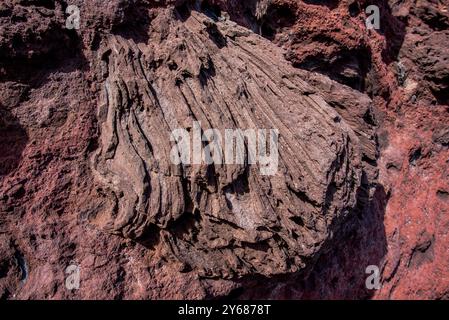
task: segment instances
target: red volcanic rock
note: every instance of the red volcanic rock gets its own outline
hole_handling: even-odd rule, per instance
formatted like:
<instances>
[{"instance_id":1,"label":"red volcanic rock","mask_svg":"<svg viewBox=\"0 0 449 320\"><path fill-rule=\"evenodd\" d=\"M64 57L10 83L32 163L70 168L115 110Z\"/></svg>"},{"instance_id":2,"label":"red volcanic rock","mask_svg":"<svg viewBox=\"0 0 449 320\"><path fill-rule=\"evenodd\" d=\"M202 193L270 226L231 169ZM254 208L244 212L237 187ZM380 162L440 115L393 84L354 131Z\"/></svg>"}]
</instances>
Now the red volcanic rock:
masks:
<instances>
[{"instance_id":1,"label":"red volcanic rock","mask_svg":"<svg viewBox=\"0 0 449 320\"><path fill-rule=\"evenodd\" d=\"M448 5L438 1L303 1L283 0L71 1L81 9L80 30L65 29L65 1L11 1L0 3L0 299L209 299L213 298L312 299L447 299L449 295L449 202L448 25ZM204 129L279 129L279 164L275 175L261 175L261 165L172 164L170 133L176 128L192 128L194 121L200 121ZM381 11L381 31L365 29L365 7L374 2ZM366 267L375 265L380 268L380 291L366 287ZM69 264L80 268L80 287L71 291L65 284Z\"/></svg>"}]
</instances>

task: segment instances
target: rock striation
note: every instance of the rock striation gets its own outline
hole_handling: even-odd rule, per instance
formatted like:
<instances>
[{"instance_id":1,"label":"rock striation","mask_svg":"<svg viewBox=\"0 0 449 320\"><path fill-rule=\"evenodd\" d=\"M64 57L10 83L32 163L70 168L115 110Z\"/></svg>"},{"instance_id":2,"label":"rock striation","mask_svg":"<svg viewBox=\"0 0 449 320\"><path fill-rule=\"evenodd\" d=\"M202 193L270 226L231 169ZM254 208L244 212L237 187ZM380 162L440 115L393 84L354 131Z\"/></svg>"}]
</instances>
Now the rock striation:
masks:
<instances>
[{"instance_id":1,"label":"rock striation","mask_svg":"<svg viewBox=\"0 0 449 320\"><path fill-rule=\"evenodd\" d=\"M362 185L364 147L375 160L375 140L372 132L362 132L363 116L359 111L360 121L348 122L328 103L318 89L306 82L305 73L298 72L285 59L280 48L230 21L212 17L188 8L188 16L178 10L166 9L151 22L148 43L144 44L119 36L111 36L100 53L105 80L103 98L99 101L101 134L98 153L94 155L93 168L102 193L111 202L105 207L97 210L95 217L106 230L136 240L157 232L159 240L174 257L203 276L229 278L253 274L268 276L299 271L307 266L320 250L321 246L356 207L358 192ZM216 129L222 132L226 129L275 129L279 131L279 162L275 175L262 175L259 166L250 164L172 165L170 153L171 149L170 133L178 128L192 129L194 121L200 122L203 130ZM364 111L369 112L369 102Z\"/></svg>"}]
</instances>

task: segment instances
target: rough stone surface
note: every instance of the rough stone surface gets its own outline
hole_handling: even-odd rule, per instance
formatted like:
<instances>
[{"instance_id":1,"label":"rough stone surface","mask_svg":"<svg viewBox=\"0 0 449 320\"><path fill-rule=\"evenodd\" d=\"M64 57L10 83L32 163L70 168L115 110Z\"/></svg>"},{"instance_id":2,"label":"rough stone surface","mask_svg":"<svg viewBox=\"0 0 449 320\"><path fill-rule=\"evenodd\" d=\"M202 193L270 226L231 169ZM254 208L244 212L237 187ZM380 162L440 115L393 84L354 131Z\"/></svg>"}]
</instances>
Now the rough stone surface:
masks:
<instances>
[{"instance_id":1,"label":"rough stone surface","mask_svg":"<svg viewBox=\"0 0 449 320\"><path fill-rule=\"evenodd\" d=\"M217 298L328 299L405 298L444 299L449 297L449 253L448 248L449 206L448 47L449 5L443 1L295 1L291 0L129 1L6 1L0 7L0 299L66 298L97 299L206 299ZM192 128L193 121L200 121L203 129L279 129L279 172L272 176L260 175L260 165L172 165L170 133L175 128ZM364 8L373 3L381 7L381 31L366 30ZM65 29L65 8L71 3L79 6L82 20L80 30ZM365 268L370 265L380 266L382 288L376 292L365 287ZM74 263L81 269L81 289L66 290L64 269Z\"/></svg>"}]
</instances>

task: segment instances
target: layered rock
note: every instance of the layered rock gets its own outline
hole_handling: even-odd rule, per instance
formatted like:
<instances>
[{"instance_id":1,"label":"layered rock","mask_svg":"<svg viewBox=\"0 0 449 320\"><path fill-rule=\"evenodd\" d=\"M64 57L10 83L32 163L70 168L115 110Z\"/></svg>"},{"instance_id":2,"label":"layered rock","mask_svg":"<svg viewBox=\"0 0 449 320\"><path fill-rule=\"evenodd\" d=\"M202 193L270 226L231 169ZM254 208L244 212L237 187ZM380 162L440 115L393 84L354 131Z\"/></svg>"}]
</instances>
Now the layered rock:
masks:
<instances>
[{"instance_id":1,"label":"layered rock","mask_svg":"<svg viewBox=\"0 0 449 320\"><path fill-rule=\"evenodd\" d=\"M99 101L101 124L100 150L93 158L93 168L102 192L110 201L109 206L96 210L94 220L110 231L141 242L155 232L167 252L202 276L228 278L257 274L268 276L299 271L314 260L323 243L330 238L356 206L358 189L362 187L362 161L363 147L376 158L373 132L356 131L365 124L357 104L352 106L360 118L349 123L323 98L323 94L305 81L306 73L297 71L286 62L280 49L266 40L231 22L197 12L166 9L151 22L148 43L141 43L119 36L110 37L101 52L105 82L103 98ZM203 131L215 129L224 134L226 129L278 130L279 159L272 176L265 174L261 162L256 165L247 164L173 165L171 161L171 132L179 128L193 129L194 122L200 123ZM368 100L363 111L370 112ZM247 142L245 153L251 152Z\"/></svg>"}]
</instances>

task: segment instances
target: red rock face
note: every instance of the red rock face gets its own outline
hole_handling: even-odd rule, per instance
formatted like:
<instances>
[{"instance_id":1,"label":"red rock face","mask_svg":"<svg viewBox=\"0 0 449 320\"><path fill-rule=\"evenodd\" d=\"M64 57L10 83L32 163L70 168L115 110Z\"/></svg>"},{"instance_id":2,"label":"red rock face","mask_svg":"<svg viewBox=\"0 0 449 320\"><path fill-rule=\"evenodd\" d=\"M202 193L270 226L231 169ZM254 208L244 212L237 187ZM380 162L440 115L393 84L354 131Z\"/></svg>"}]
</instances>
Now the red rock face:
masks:
<instances>
[{"instance_id":1,"label":"red rock face","mask_svg":"<svg viewBox=\"0 0 449 320\"><path fill-rule=\"evenodd\" d=\"M0 6L0 298L7 299L61 298L66 299L208 299L212 298L331 299L447 299L449 295L449 121L448 106L449 60L449 4L439 1L308 1L279 0L139 1L90 1L72 1L81 11L81 24L78 30L65 29L65 1L4 1ZM189 126L195 118L210 128L280 128L280 171L273 177L260 176L258 166L173 166L169 159L171 129ZM380 8L380 30L367 30L365 8L373 3ZM80 289L66 289L66 266L77 265L80 271ZM368 265L380 268L380 290L366 287Z\"/></svg>"}]
</instances>

